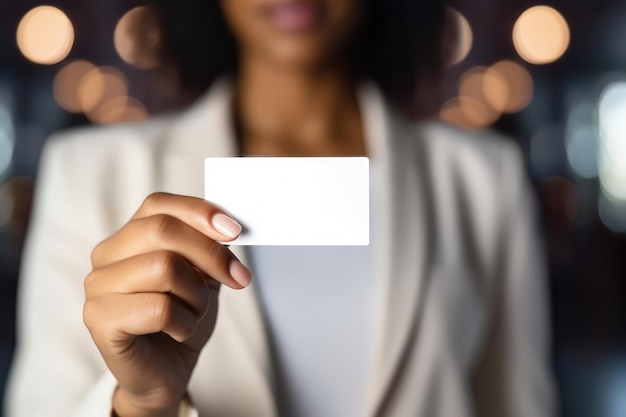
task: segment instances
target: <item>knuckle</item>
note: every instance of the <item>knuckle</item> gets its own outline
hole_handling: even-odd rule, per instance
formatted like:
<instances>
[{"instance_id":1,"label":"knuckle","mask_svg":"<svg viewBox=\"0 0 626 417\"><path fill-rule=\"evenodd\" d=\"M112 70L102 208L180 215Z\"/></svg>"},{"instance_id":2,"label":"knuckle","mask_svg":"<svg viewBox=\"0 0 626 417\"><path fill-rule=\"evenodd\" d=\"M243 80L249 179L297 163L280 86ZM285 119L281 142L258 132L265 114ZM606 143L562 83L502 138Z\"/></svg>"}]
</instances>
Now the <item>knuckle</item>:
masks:
<instances>
[{"instance_id":1,"label":"knuckle","mask_svg":"<svg viewBox=\"0 0 626 417\"><path fill-rule=\"evenodd\" d=\"M91 331L95 322L94 317L98 316L97 315L97 303L93 300L87 300L83 306L83 322L87 328Z\"/></svg>"},{"instance_id":2,"label":"knuckle","mask_svg":"<svg viewBox=\"0 0 626 417\"><path fill-rule=\"evenodd\" d=\"M226 267L231 258L230 252L222 245L215 242L215 243L208 245L207 252L210 259L215 262Z\"/></svg>"},{"instance_id":3,"label":"knuckle","mask_svg":"<svg viewBox=\"0 0 626 417\"><path fill-rule=\"evenodd\" d=\"M204 285L204 287L198 294L200 301L199 307L195 313L196 313L198 317L203 317L209 310L211 306L211 291L208 285Z\"/></svg>"},{"instance_id":4,"label":"knuckle","mask_svg":"<svg viewBox=\"0 0 626 417\"><path fill-rule=\"evenodd\" d=\"M158 294L154 296L154 301L151 308L152 308L151 313L154 321L158 327L162 329L166 327L171 321L173 316L173 302L171 298L165 294Z\"/></svg>"},{"instance_id":5,"label":"knuckle","mask_svg":"<svg viewBox=\"0 0 626 417\"><path fill-rule=\"evenodd\" d=\"M147 230L147 235L150 240L154 242L159 242L163 241L168 240L175 230L176 224L173 218L167 215L163 214L160 214L152 216L148 219Z\"/></svg>"},{"instance_id":6,"label":"knuckle","mask_svg":"<svg viewBox=\"0 0 626 417\"><path fill-rule=\"evenodd\" d=\"M208 285L205 281L198 277L199 281L194 283L193 292L193 298L187 299L187 305L193 314L196 318L200 318L204 316L208 310L210 306L211 300L211 291Z\"/></svg>"},{"instance_id":7,"label":"knuckle","mask_svg":"<svg viewBox=\"0 0 626 417\"><path fill-rule=\"evenodd\" d=\"M180 256L172 252L163 250L152 253L149 259L149 268L154 276L167 287L162 290L164 291L168 291L172 289L176 281L179 274L180 264Z\"/></svg>"},{"instance_id":8,"label":"knuckle","mask_svg":"<svg viewBox=\"0 0 626 417\"><path fill-rule=\"evenodd\" d=\"M158 275L171 275L175 273L177 262L177 255L172 252L164 250L153 252L149 258L149 266L151 270Z\"/></svg>"},{"instance_id":9,"label":"knuckle","mask_svg":"<svg viewBox=\"0 0 626 417\"><path fill-rule=\"evenodd\" d=\"M91 253L91 263L92 267L96 266L100 263L99 260L102 259L103 253L103 247L104 241L99 243L98 243L94 248Z\"/></svg>"},{"instance_id":10,"label":"knuckle","mask_svg":"<svg viewBox=\"0 0 626 417\"><path fill-rule=\"evenodd\" d=\"M115 335L115 323L107 319L108 315L105 313L106 309L106 300L102 298L98 298L93 300L87 300L83 306L83 322L96 345L100 347Z\"/></svg>"},{"instance_id":11,"label":"knuckle","mask_svg":"<svg viewBox=\"0 0 626 417\"><path fill-rule=\"evenodd\" d=\"M94 269L86 276L83 283L85 295L88 296L89 294L90 289L94 286L96 281L97 281L97 273Z\"/></svg>"},{"instance_id":12,"label":"knuckle","mask_svg":"<svg viewBox=\"0 0 626 417\"><path fill-rule=\"evenodd\" d=\"M147 210L153 210L157 209L163 205L167 194L162 192L155 192L148 195L144 200L142 204L142 209Z\"/></svg>"}]
</instances>

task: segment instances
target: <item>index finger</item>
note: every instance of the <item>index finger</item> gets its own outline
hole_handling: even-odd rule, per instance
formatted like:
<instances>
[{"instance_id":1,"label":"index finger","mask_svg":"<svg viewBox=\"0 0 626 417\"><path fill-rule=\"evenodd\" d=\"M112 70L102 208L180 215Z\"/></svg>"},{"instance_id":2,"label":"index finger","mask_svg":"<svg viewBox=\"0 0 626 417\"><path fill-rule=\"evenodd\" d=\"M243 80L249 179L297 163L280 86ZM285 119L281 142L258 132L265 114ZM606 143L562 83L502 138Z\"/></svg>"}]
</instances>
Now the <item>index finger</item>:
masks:
<instances>
[{"instance_id":1,"label":"index finger","mask_svg":"<svg viewBox=\"0 0 626 417\"><path fill-rule=\"evenodd\" d=\"M201 198L158 192L150 195L146 198L139 209L135 214L132 219L139 219L159 214L166 214L178 219L199 231L214 240L219 241L228 242L237 238L242 230L242 226L230 215L216 205Z\"/></svg>"}]
</instances>

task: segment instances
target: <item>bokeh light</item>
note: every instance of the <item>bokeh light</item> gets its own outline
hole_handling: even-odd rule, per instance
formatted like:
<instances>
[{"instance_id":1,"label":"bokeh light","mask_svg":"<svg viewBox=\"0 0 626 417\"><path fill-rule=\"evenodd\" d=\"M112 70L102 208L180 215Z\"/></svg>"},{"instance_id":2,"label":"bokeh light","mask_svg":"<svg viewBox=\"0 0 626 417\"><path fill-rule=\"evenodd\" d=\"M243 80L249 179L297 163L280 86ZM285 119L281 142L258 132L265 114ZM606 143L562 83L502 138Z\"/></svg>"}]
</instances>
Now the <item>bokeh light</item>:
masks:
<instances>
[{"instance_id":1,"label":"bokeh light","mask_svg":"<svg viewBox=\"0 0 626 417\"><path fill-rule=\"evenodd\" d=\"M127 101L123 112L121 113L116 122L120 123L123 122L137 122L145 120L148 118L149 114L144 104L135 98L129 97Z\"/></svg>"},{"instance_id":2,"label":"bokeh light","mask_svg":"<svg viewBox=\"0 0 626 417\"><path fill-rule=\"evenodd\" d=\"M54 95L57 102L63 109L73 113L84 113L91 122L97 124L107 124L145 120L149 116L146 107L138 100L128 96L128 80L120 71L112 67L97 67L88 61L78 60L70 63L63 67L57 74L54 81Z\"/></svg>"},{"instance_id":3,"label":"bokeh light","mask_svg":"<svg viewBox=\"0 0 626 417\"><path fill-rule=\"evenodd\" d=\"M4 131L0 131L0 175L2 175L6 172L10 165L12 158L14 146L12 139Z\"/></svg>"},{"instance_id":4,"label":"bokeh light","mask_svg":"<svg viewBox=\"0 0 626 417\"><path fill-rule=\"evenodd\" d=\"M626 202L621 201L617 201L607 197L604 193L599 196L598 207L598 214L603 224L610 230L617 233L626 233Z\"/></svg>"},{"instance_id":5,"label":"bokeh light","mask_svg":"<svg viewBox=\"0 0 626 417\"><path fill-rule=\"evenodd\" d=\"M93 123L102 124L107 124L142 121L148 118L148 113L144 105L138 100L131 97L119 96L120 97L115 97L105 102L95 110L88 114L89 118Z\"/></svg>"},{"instance_id":6,"label":"bokeh light","mask_svg":"<svg viewBox=\"0 0 626 417\"><path fill-rule=\"evenodd\" d=\"M125 14L119 21L116 26L114 34L114 42L115 48L120 57L126 62L140 69L150 69L156 67L158 63L157 54L157 50L159 42L159 32L155 23L150 17L150 8L146 6L140 6L132 9Z\"/></svg>"},{"instance_id":7,"label":"bokeh light","mask_svg":"<svg viewBox=\"0 0 626 417\"><path fill-rule=\"evenodd\" d=\"M484 85L487 83L493 84L499 81L502 86L506 85L497 72L490 71L487 67L478 66L469 69L461 77L459 83L459 99L461 107L469 121L476 127L482 127L490 125L500 117L501 112L488 103L486 98ZM497 80L495 81L486 81L490 78Z\"/></svg>"},{"instance_id":8,"label":"bokeh light","mask_svg":"<svg viewBox=\"0 0 626 417\"><path fill-rule=\"evenodd\" d=\"M503 113L515 113L520 111L527 107L533 97L534 91L534 85L531 74L522 66L512 61L507 60L503 60L494 64L485 71L483 82L483 92L485 100L497 111Z\"/></svg>"},{"instance_id":9,"label":"bokeh light","mask_svg":"<svg viewBox=\"0 0 626 417\"><path fill-rule=\"evenodd\" d=\"M126 77L118 70L112 67L95 68L90 71L81 79L78 89L78 98L81 107L88 117L98 110L99 106L114 98L128 96L128 89Z\"/></svg>"},{"instance_id":10,"label":"bokeh light","mask_svg":"<svg viewBox=\"0 0 626 417\"><path fill-rule=\"evenodd\" d=\"M469 120L462 108L460 101L458 97L454 97L446 101L442 106L439 112L439 117L441 120L461 128L468 129L473 129L477 126Z\"/></svg>"},{"instance_id":11,"label":"bokeh light","mask_svg":"<svg viewBox=\"0 0 626 417\"><path fill-rule=\"evenodd\" d=\"M95 65L83 60L78 60L70 63L65 66L59 71L55 77L53 85L53 90L55 99L59 106L65 110L72 113L83 113L85 110L79 98L79 87L84 77L92 71L96 69ZM99 83L96 87L100 87Z\"/></svg>"},{"instance_id":12,"label":"bokeh light","mask_svg":"<svg viewBox=\"0 0 626 417\"><path fill-rule=\"evenodd\" d=\"M17 43L20 50L25 57L35 63L48 65L55 64L65 59L70 52L74 42L74 29L70 20L62 11L55 7L49 6L39 6L29 11L21 20L18 26L17 33Z\"/></svg>"},{"instance_id":13,"label":"bokeh light","mask_svg":"<svg viewBox=\"0 0 626 417\"><path fill-rule=\"evenodd\" d=\"M535 6L528 9L520 15L515 24L513 30L513 42L516 50L522 59L533 64L545 64L550 63L560 58L568 48L570 40L570 32L568 24L564 18L559 12L552 8L547 6Z\"/></svg>"},{"instance_id":14,"label":"bokeh light","mask_svg":"<svg viewBox=\"0 0 626 417\"><path fill-rule=\"evenodd\" d=\"M484 100L488 105L499 113L503 113L508 104L511 93L511 89L507 80L500 72L495 70L492 68L484 68L481 75L482 78L475 80L481 83L473 88L480 88L480 91L475 93L480 95L482 100Z\"/></svg>"},{"instance_id":15,"label":"bokeh light","mask_svg":"<svg viewBox=\"0 0 626 417\"><path fill-rule=\"evenodd\" d=\"M570 167L575 174L582 178L594 178L598 176L599 143L597 135L597 131L594 127L588 126L576 129L568 135L566 146L568 160Z\"/></svg>"},{"instance_id":16,"label":"bokeh light","mask_svg":"<svg viewBox=\"0 0 626 417\"><path fill-rule=\"evenodd\" d=\"M11 116L7 107L0 103L0 178L7 172L12 160L14 148L14 128Z\"/></svg>"},{"instance_id":17,"label":"bokeh light","mask_svg":"<svg viewBox=\"0 0 626 417\"><path fill-rule=\"evenodd\" d=\"M486 127L494 123L504 113L511 113L519 111L527 106L533 95L533 83L529 73L521 66L511 61L501 61L490 67L478 66L468 69L459 79L459 96L449 100L441 107L439 115L440 119L464 128L477 129Z\"/></svg>"},{"instance_id":18,"label":"bokeh light","mask_svg":"<svg viewBox=\"0 0 626 417\"><path fill-rule=\"evenodd\" d=\"M589 97L582 98L573 99L567 116L566 127L566 147L568 163L571 171L581 178L588 179L597 177L599 173L600 143L599 134L597 124L597 102Z\"/></svg>"},{"instance_id":19,"label":"bokeh light","mask_svg":"<svg viewBox=\"0 0 626 417\"><path fill-rule=\"evenodd\" d=\"M626 82L616 82L607 86L601 94L598 110L598 114L600 141L600 182L603 192L609 201L614 201L622 204L626 203ZM626 212L623 213L626 221Z\"/></svg>"},{"instance_id":20,"label":"bokeh light","mask_svg":"<svg viewBox=\"0 0 626 417\"><path fill-rule=\"evenodd\" d=\"M470 25L467 19L457 10L451 7L446 7L451 32L452 30L453 44L449 53L448 64L452 66L461 62L467 57L471 50L473 42L473 33Z\"/></svg>"}]
</instances>

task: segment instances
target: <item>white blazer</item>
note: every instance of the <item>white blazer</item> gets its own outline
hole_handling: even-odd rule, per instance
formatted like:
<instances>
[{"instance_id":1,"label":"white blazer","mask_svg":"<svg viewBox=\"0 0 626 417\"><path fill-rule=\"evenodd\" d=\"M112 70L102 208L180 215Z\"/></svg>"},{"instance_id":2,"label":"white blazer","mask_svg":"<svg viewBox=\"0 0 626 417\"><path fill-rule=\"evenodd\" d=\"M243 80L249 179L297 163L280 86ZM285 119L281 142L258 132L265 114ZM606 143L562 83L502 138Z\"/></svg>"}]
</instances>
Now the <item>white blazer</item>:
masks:
<instances>
[{"instance_id":1,"label":"white blazer","mask_svg":"<svg viewBox=\"0 0 626 417\"><path fill-rule=\"evenodd\" d=\"M471 134L437 123L411 124L390 111L377 90L369 85L360 92L369 155L377 161L383 186L377 208L380 218L376 279L380 311L373 325L376 337L367 393L367 417L383 416L406 417L548 417L556 412L550 368L550 347L543 250L537 237L533 201L526 182L520 152L511 142L487 133ZM19 345L8 392L8 417L108 417L114 383L82 322L83 279L90 271L90 252L95 245L125 224L148 194L157 191L203 196L203 157L235 155L236 151L231 124L231 88L227 82L219 82L195 105L180 114L156 118L144 124L82 129L60 134L48 142L42 160L32 222L24 258L19 301ZM217 327L201 356L190 384L190 395L201 417L276 417L273 368L262 314L253 285L244 291L222 289ZM234 247L237 255L245 258L243 251Z\"/></svg>"}]
</instances>

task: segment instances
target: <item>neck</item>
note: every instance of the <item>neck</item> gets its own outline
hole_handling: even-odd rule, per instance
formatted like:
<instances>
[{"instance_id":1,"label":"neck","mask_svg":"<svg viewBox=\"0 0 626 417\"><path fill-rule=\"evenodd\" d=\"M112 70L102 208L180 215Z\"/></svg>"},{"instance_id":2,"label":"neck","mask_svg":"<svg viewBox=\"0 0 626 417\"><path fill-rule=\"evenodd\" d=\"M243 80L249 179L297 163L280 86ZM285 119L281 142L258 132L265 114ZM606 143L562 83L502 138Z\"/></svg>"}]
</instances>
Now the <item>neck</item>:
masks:
<instances>
[{"instance_id":1,"label":"neck","mask_svg":"<svg viewBox=\"0 0 626 417\"><path fill-rule=\"evenodd\" d=\"M356 154L361 155L365 153L360 112L352 81L345 71L337 70L303 71L299 69L279 69L255 62L248 62L244 60L238 80L235 103L236 124L241 148L244 153L252 154L295 155L339 155Z\"/></svg>"}]
</instances>

